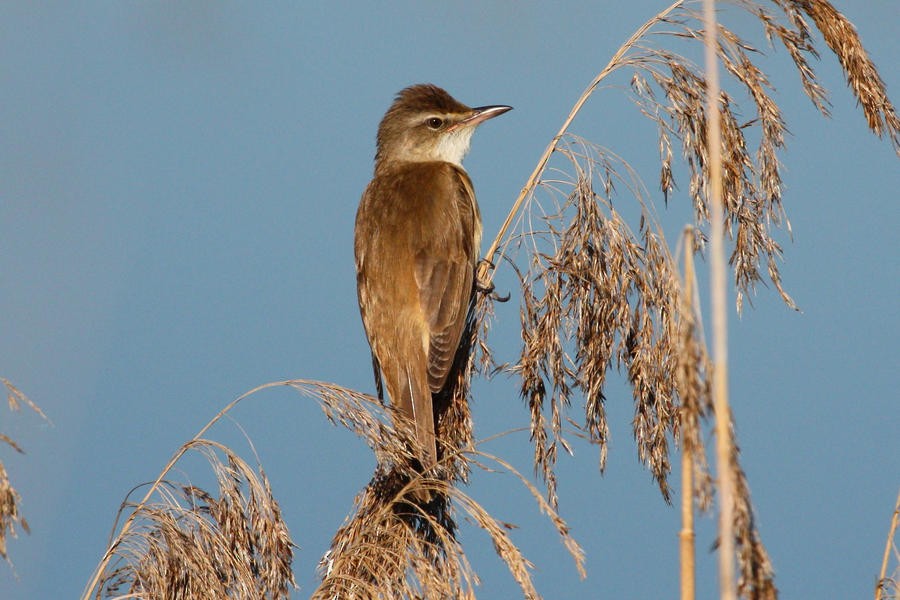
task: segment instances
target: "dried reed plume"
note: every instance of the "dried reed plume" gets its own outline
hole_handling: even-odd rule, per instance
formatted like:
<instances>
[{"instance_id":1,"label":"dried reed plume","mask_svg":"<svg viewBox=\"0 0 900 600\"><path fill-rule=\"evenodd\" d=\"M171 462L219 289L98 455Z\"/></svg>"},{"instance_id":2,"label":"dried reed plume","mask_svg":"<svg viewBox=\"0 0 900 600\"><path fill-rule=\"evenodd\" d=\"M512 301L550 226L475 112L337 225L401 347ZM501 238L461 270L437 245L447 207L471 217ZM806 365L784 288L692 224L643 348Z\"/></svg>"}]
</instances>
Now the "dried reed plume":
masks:
<instances>
[{"instance_id":1,"label":"dried reed plume","mask_svg":"<svg viewBox=\"0 0 900 600\"><path fill-rule=\"evenodd\" d=\"M796 306L782 285L778 264L782 253L775 230L790 226L783 208L779 152L784 148L786 125L765 72L759 65L762 54L725 24L716 25L711 46L729 79L713 103L721 130L721 180L712 172L709 142L708 74L687 57L661 46L666 39L703 43L705 32L702 17L680 0L651 19L628 40L582 94L539 161L486 255L490 262L498 254L515 266L522 288L521 316L523 345L519 359L511 370L521 378L521 392L531 411L535 469L546 480L549 502L557 504L555 466L559 449L568 449L562 424L572 420L599 446L601 467L605 464L609 431L605 410L604 385L610 366L624 372L632 387L634 406L633 428L639 457L654 476L665 499L669 501L670 438L692 449L695 493L702 509L708 507L711 488L701 427L714 416L710 392L712 370L696 309L688 310L675 262L642 182L633 169L614 152L569 131L575 117L600 84L611 74L624 71L630 80L631 100L658 131L659 184L665 200L678 196L676 156L687 173L687 196L694 210L694 236L702 250L710 223L711 189L719 182L738 310L766 277L789 307ZM827 115L827 96L809 62L818 57L807 18L813 21L840 62L873 132L900 148L898 120L879 77L851 24L825 0L805 2L774 0L781 17L752 0L734 2L759 20L767 40L784 45L798 70L802 87L818 110ZM728 508L739 567L738 592L745 598L776 598L772 567L754 524L746 478L739 464L737 446L732 444L719 465L736 484ZM612 200L624 188L635 200L639 217L631 228ZM584 418L573 419L569 410L576 395L584 400ZM493 263L486 261L480 274L483 281L491 281ZM726 431L732 431L730 411L719 409ZM741 112L754 114L749 122L740 119ZM751 130L759 141L751 148Z\"/></svg>"},{"instance_id":2,"label":"dried reed plume","mask_svg":"<svg viewBox=\"0 0 900 600\"><path fill-rule=\"evenodd\" d=\"M474 598L478 577L455 537L458 510L487 534L526 598L540 598L530 578L531 564L508 537L508 526L488 513L476 499L461 491L456 483L466 480L473 466L492 465L491 470L503 470L516 476L533 496L541 511L550 519L580 573L585 576L582 551L555 510L527 480L505 461L477 450L472 439L472 424L468 405L469 385L473 371L490 364L490 351L484 341L491 296L479 293L469 311L466 329L448 383L435 405L440 464L426 475L420 472L410 441L414 435L414 424L404 415L370 397L337 387L327 388L328 399L346 400L325 404L319 384L294 387L319 399L331 420L346 425L370 443L379 464L372 479L357 499L354 511L334 537L331 547L320 565L321 584L311 597L319 599L413 598L417 599Z\"/></svg>"},{"instance_id":3,"label":"dried reed plume","mask_svg":"<svg viewBox=\"0 0 900 600\"><path fill-rule=\"evenodd\" d=\"M583 552L570 535L566 524L530 483L505 461L476 450L471 439L471 423L466 396L476 353L468 351L480 328L473 309L447 392L437 405L438 437L441 443L441 461L437 468L424 475L417 466L413 449L414 424L402 414L374 399L351 390L315 383L290 382L292 386L306 394L318 398L330 420L355 430L374 449L378 463L375 475L357 499L355 509L337 533L320 565L321 584L311 597L318 599L414 598L419 599L474 598L478 577L455 537L457 511L461 511L471 522L485 531L526 598L539 598L530 577L531 564L508 537L507 525L489 514L475 499L461 491L455 483L466 478L472 467L487 463L518 476L551 521L583 575Z\"/></svg>"},{"instance_id":4,"label":"dried reed plume","mask_svg":"<svg viewBox=\"0 0 900 600\"><path fill-rule=\"evenodd\" d=\"M7 551L7 536L17 537L16 525L28 534L29 530L27 522L19 513L19 505L21 498L18 492L11 484L4 466L0 461L0 555L9 563L9 557ZM20 451L5 435L1 438L19 452Z\"/></svg>"},{"instance_id":5,"label":"dried reed plume","mask_svg":"<svg viewBox=\"0 0 900 600\"><path fill-rule=\"evenodd\" d=\"M540 598L531 578L532 564L524 557L508 535L509 525L493 517L472 497L464 493L450 481L433 479L413 483L395 471L381 468L358 500L355 510L338 532L320 566L322 582L311 598L325 600L352 598L398 598L438 600L449 598L475 598L475 587L480 581L455 536L455 512L460 511L489 536L497 553L506 564L525 597L531 599ZM569 533L568 527L535 487L507 463L497 457L470 450L465 453L465 460L486 460L516 475L531 493L541 510L550 519L581 575L585 577L583 552ZM416 500L412 492L416 485L425 486L432 494L432 500L426 504Z\"/></svg>"},{"instance_id":6,"label":"dried reed plume","mask_svg":"<svg viewBox=\"0 0 900 600\"><path fill-rule=\"evenodd\" d=\"M96 597L179 598L202 599L241 598L288 598L290 588L295 586L291 566L293 545L266 477L261 469L257 472L226 446L199 438L188 443L184 449L202 453L210 464L219 486L218 494L214 495L198 487L164 480L155 485L155 500L144 500L135 505L126 500L119 512L132 510L133 525L127 535L120 537L114 547L113 557L102 577Z\"/></svg>"},{"instance_id":7,"label":"dried reed plume","mask_svg":"<svg viewBox=\"0 0 900 600\"><path fill-rule=\"evenodd\" d=\"M488 334L495 295L476 293L448 387L436 404L439 465L423 473L412 451L413 425L376 398L331 384L302 380L271 383L236 399L179 451L124 520L85 593L84 600L120 586L143 593L157 575L176 588L216 575L226 595L282 597L293 582L289 569L291 543L264 476L246 467L230 450L201 439L206 431L238 402L265 387L289 386L317 401L331 422L345 426L367 442L377 459L376 471L320 564L321 583L313 598L474 598L478 578L454 534L458 510L486 532L527 599L539 597L530 579L530 564L510 540L506 526L458 488L473 468L488 462L519 477L552 522L580 571L584 557L556 510L558 503L555 468L559 450L569 451L564 423L571 423L599 448L599 465L605 465L609 435L604 388L610 368L620 370L631 384L634 406L633 431L638 457L649 469L667 503L674 442L690 451L691 495L702 511L711 508L714 493L704 432L717 415L732 429L731 412L713 406L711 385L714 368L706 347L697 294L687 295L673 252L640 176L616 153L569 130L574 118L606 77L624 72L632 102L658 132L659 182L664 200L690 201L694 220L689 229L698 253L703 251L710 225L712 179L707 74L687 57L664 47L661 42L702 43L705 33L702 19L685 0L676 1L638 29L584 91L539 161L478 269L479 289L489 289L499 257L519 278L522 348L516 363L504 369L516 375L530 414L535 469L547 486L540 492L501 459L483 454L474 446L468 400L470 379L476 371L493 366ZM738 311L760 282L770 281L788 307L795 305L780 281L778 228L791 229L782 204L780 157L787 127L760 61L762 54L725 24L715 26L714 51L729 79L712 101L721 126L721 199ZM765 39L785 47L815 108L827 115L828 98L809 63L818 56L809 19L835 53L873 131L900 149L900 127L881 80L848 20L824 0L773 0L775 12L752 0L735 0L734 4L758 18ZM717 466L731 475L735 490L729 507L738 569L737 592L746 599L777 598L773 569L754 521L748 484L735 442ZM163 483L174 464L188 449L223 452L227 460L212 463L219 478L220 499L190 487ZM198 543L213 563L175 572L169 566L187 550L181 541ZM615 209L613 199L624 190L635 200L622 211ZM236 530L238 548L216 545ZM744 103L754 115L748 123L738 116ZM584 402L584 415L572 413L574 401ZM675 182L684 178L688 184L682 193Z\"/></svg>"},{"instance_id":8,"label":"dried reed plume","mask_svg":"<svg viewBox=\"0 0 900 600\"><path fill-rule=\"evenodd\" d=\"M109 544L82 596L82 600L123 597L148 598L289 598L289 589L295 586L291 565L294 545L262 467L257 471L227 446L203 438L204 434L236 405L255 391L285 383L264 385L236 399L223 409L190 440L180 447L140 500L132 502L131 495L143 486L134 489L122 504ZM217 482L218 494L172 480L168 474L189 451L199 452L207 459Z\"/></svg>"},{"instance_id":9,"label":"dried reed plume","mask_svg":"<svg viewBox=\"0 0 900 600\"><path fill-rule=\"evenodd\" d=\"M328 383L293 379L261 386L230 403L190 441L181 447L140 501L123 503L120 525L82 598L111 598L120 593L148 598L167 597L200 598L284 598L294 581L290 570L293 544L263 472L257 473L227 447L202 438L209 429L241 401L268 387L287 386L317 401L329 421L348 428L369 443L379 464L375 475L358 499L355 511L336 536L322 564L322 583L313 598L367 598L374 597L421 598L474 597L473 587L479 580L454 536L456 506L486 532L527 598L538 598L530 577L531 566L508 537L507 525L491 516L473 499L454 486L454 480L465 476L473 464L487 461L519 477L554 525L580 572L584 573L582 551L570 536L566 525L535 488L503 460L481 453L469 445L451 451L444 446L443 468L426 477L416 469L411 441L415 425L376 398ZM218 497L196 487L174 483L166 478L174 466L189 449L202 451L212 465L219 487ZM445 419L464 419L453 410L450 396Z\"/></svg>"},{"instance_id":10,"label":"dried reed plume","mask_svg":"<svg viewBox=\"0 0 900 600\"><path fill-rule=\"evenodd\" d=\"M10 564L10 560L7 551L7 536L14 538L17 537L17 527L28 534L30 528L25 518L20 514L19 509L21 498L17 491L11 484L4 464L0 460L0 556ZM8 380L4 378L0 378L7 392L7 400L10 410L17 411L24 405L30 408L46 421L50 422L39 407L35 404ZM24 454L24 450L12 439L7 435L0 433L0 442L3 442L18 453Z\"/></svg>"}]
</instances>

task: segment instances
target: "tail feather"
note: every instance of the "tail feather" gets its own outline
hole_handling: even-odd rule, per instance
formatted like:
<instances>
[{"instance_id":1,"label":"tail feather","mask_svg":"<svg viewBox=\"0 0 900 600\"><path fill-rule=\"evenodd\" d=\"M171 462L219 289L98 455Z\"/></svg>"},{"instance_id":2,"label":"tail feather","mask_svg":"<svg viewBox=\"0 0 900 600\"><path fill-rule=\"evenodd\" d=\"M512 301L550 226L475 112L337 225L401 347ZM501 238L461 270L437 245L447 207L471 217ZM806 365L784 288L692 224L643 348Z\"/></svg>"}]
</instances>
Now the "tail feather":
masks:
<instances>
[{"instance_id":1,"label":"tail feather","mask_svg":"<svg viewBox=\"0 0 900 600\"><path fill-rule=\"evenodd\" d=\"M437 453L435 432L434 413L432 397L426 378L422 381L416 381L411 372L407 369L406 376L406 385L404 389L401 405L411 411L411 417L415 423L416 437L421 454L421 459L424 467L429 468L435 465L437 461Z\"/></svg>"}]
</instances>

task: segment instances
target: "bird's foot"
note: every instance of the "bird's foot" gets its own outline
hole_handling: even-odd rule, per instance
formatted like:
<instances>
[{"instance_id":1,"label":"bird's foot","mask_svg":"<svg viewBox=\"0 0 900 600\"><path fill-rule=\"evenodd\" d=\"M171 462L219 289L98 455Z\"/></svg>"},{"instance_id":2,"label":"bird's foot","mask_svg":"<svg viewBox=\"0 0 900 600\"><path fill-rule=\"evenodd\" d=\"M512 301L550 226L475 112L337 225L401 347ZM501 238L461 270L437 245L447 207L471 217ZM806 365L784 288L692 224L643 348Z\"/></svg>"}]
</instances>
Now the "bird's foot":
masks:
<instances>
[{"instance_id":1,"label":"bird's foot","mask_svg":"<svg viewBox=\"0 0 900 600\"><path fill-rule=\"evenodd\" d=\"M495 266L492 262L486 259L482 259L479 263L476 269L476 277L475 288L477 292L484 294L489 294L493 300L500 302L506 302L511 298L508 292L504 297L495 292L495 287L492 281L491 273Z\"/></svg>"}]
</instances>

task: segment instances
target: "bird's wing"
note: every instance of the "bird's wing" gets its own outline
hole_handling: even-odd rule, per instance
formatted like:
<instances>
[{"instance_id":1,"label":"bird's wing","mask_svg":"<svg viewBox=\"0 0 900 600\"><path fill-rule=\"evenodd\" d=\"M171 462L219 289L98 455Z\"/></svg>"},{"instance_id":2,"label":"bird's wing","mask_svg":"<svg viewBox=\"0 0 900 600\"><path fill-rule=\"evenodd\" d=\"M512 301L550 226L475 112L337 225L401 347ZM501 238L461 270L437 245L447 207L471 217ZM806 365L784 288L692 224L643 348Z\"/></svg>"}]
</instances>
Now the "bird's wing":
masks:
<instances>
[{"instance_id":1,"label":"bird's wing","mask_svg":"<svg viewBox=\"0 0 900 600\"><path fill-rule=\"evenodd\" d=\"M438 193L440 198L435 204L438 209L446 212L439 221L447 225L440 231L436 231L415 254L415 275L421 305L429 331L428 360L428 385L433 393L440 391L444 385L452 365L463 331L473 288L474 269L480 238L480 221L472 185L465 172L451 165L445 164L440 166Z\"/></svg>"},{"instance_id":2,"label":"bird's wing","mask_svg":"<svg viewBox=\"0 0 900 600\"><path fill-rule=\"evenodd\" d=\"M440 391L447 379L463 331L472 290L476 254L480 241L480 222L470 181L464 171L448 163L415 163L376 177L364 194L357 217L355 249L360 307L364 325L374 354L379 362L391 403L415 422L416 434L424 452L423 463L432 465L436 459L432 394Z\"/></svg>"}]
</instances>

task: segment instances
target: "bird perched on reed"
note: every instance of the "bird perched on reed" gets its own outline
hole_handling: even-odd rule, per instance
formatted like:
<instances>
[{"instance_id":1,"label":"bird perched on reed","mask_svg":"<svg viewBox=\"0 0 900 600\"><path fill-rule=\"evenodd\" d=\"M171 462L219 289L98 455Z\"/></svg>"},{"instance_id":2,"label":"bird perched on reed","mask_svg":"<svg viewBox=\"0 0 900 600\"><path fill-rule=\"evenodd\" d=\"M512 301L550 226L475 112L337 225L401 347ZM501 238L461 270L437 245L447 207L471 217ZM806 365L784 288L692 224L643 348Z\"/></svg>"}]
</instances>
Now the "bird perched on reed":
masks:
<instances>
[{"instance_id":1,"label":"bird perched on reed","mask_svg":"<svg viewBox=\"0 0 900 600\"><path fill-rule=\"evenodd\" d=\"M421 84L402 89L384 116L378 129L374 176L362 196L355 223L355 252L358 298L362 319L372 352L377 387L383 379L392 404L415 423L415 449L424 468L431 468L438 461L433 398L445 385L461 339L472 294L482 227L472 182L461 164L477 125L512 109L508 106L467 107L438 86Z\"/></svg>"}]
</instances>

